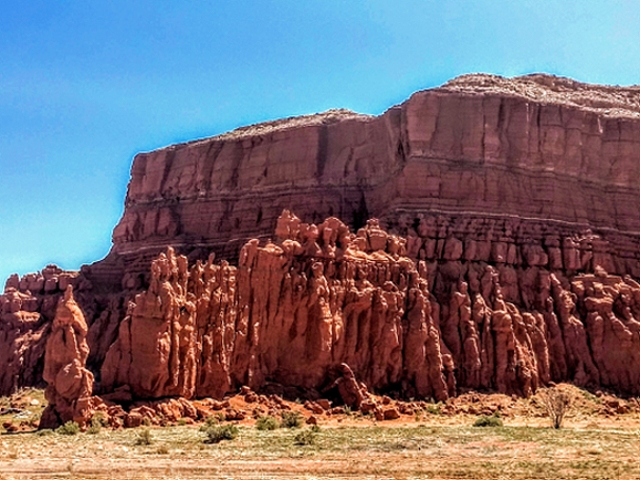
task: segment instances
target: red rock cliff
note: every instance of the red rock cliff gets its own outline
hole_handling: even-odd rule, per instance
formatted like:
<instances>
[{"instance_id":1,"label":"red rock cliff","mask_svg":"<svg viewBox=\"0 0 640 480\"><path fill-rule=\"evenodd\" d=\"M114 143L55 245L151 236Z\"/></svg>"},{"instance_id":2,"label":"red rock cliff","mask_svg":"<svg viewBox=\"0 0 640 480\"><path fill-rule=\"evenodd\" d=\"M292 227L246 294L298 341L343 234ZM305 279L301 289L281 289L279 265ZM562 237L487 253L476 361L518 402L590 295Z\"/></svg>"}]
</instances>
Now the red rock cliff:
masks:
<instances>
[{"instance_id":1,"label":"red rock cliff","mask_svg":"<svg viewBox=\"0 0 640 480\"><path fill-rule=\"evenodd\" d=\"M468 75L434 89L422 91L376 118L340 110L251 126L218 136L138 155L134 160L124 214L113 234L114 246L111 255L73 275L77 301L87 317L90 352L86 365L107 385L127 384L137 365L127 355L144 356L153 365L155 340L136 335L148 328L162 334L162 356L152 384L133 383L142 397L158 393L191 396L273 376L290 383L289 370L277 370L281 353L263 353L293 346L278 343L249 329L248 299L267 310L294 293L270 289L262 293L254 269L267 278L284 276L279 265L288 254L264 243L271 237L282 209L293 209L305 222L317 222L334 215L354 231L376 216L384 230L406 238L405 254L428 285L430 315L444 356L433 363L447 381L447 394L457 388L485 388L525 394L542 382L565 379L631 393L639 392L634 356L638 312L636 279L640 278L640 186L635 182L640 166L640 89L597 86L540 74L510 79L485 75ZM43 272L42 276L11 277L0 300L0 393L41 382L44 342L62 284L70 282L66 275ZM211 252L240 266L203 264L202 285L191 277L200 275L170 256L150 264L167 245L187 256L186 265L207 258ZM357 375L377 388L397 381L390 372L383 382L364 367L351 365ZM249 270L240 248L252 238L264 245L247 247L263 263ZM299 264L293 279L313 279L313 256ZM236 328L264 346L244 346L228 338ZM326 282L338 281L338 292L348 288L322 261ZM403 373L399 380L405 393L419 387ZM391 295L384 285L367 278L378 295ZM121 342L127 328L139 342L128 347ZM167 378L183 369L191 373L177 380ZM325 380L315 367L313 386ZM212 327L226 334L205 333ZM110 369L102 367L108 352ZM266 323L256 320L258 332ZM226 378L220 385L211 378Z\"/></svg>"},{"instance_id":2,"label":"red rock cliff","mask_svg":"<svg viewBox=\"0 0 640 480\"><path fill-rule=\"evenodd\" d=\"M444 399L454 392L453 372L444 366L438 325L434 322L430 312L424 263L417 265L404 255L404 240L387 234L373 220L355 236L337 218L330 218L318 226L302 222L286 211L278 223L277 236L284 241L260 246L257 240L250 241L242 248L238 267L199 261L189 270L185 256L176 256L171 248L152 263L151 288L137 296L102 367L103 387L107 392L127 385L137 398L220 396L244 384L259 390L268 380L305 389L318 390L328 385L332 372L342 362L347 363L366 384L377 390L396 388L414 396Z\"/></svg>"},{"instance_id":3,"label":"red rock cliff","mask_svg":"<svg viewBox=\"0 0 640 480\"><path fill-rule=\"evenodd\" d=\"M223 135L139 155L134 159L124 215L114 232L114 252L131 262L150 250L155 256L167 243L188 253L201 246L232 258L247 239L268 237L282 209L293 209L304 219L317 222L332 214L358 229L368 217L376 217L405 235L407 227L425 216L442 215L453 221L452 230L464 237L504 237L522 251L521 243L532 242L550 254L568 235L590 229L609 243L601 248L612 255L612 272L640 274L636 253L638 245L640 188L635 181L640 172L640 90L587 85L561 78L537 75L508 79L483 74L457 78L441 87L416 93L409 100L378 117L335 111L247 127ZM542 239L548 231L555 237ZM403 224L395 225L402 213Z\"/></svg>"},{"instance_id":4,"label":"red rock cliff","mask_svg":"<svg viewBox=\"0 0 640 480\"><path fill-rule=\"evenodd\" d=\"M286 210L276 226L278 241L261 246L253 239L242 248L238 267L199 261L189 269L185 256L176 256L171 248L152 263L151 289L136 296L102 367L103 388L108 392L125 388L138 398L221 396L244 385L260 390L268 381L317 392L332 386L341 364L349 365L356 378L373 391L442 400L468 389L481 389L528 396L551 381L569 381L581 386L596 387L605 386L628 394L640 394L640 285L631 279L610 275L598 266L595 274L579 274L566 278L537 267L521 273L533 280L519 289L499 268L484 264L449 262L445 268L453 271L446 303L430 295L426 263L406 258L405 239L384 232L373 219L355 235L335 217L319 225L305 224ZM520 291L530 299L530 308L522 306Z\"/></svg>"}]
</instances>

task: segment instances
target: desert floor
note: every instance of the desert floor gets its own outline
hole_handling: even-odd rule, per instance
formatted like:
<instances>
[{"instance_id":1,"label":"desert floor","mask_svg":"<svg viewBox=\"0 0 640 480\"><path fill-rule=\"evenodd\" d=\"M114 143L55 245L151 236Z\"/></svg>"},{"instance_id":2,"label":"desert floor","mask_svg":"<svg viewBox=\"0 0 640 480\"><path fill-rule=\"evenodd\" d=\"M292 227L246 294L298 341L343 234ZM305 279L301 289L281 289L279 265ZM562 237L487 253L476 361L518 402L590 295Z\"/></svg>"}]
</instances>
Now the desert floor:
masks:
<instances>
[{"instance_id":1,"label":"desert floor","mask_svg":"<svg viewBox=\"0 0 640 480\"><path fill-rule=\"evenodd\" d=\"M598 396L570 387L574 400L562 429L552 429L538 398L522 399L491 395L473 401L502 405L502 427L473 427L479 416L466 413L465 399L457 401L455 410L439 405L396 420L379 422L356 413L319 419L319 427L281 428L269 431L257 430L254 419L236 423L238 437L213 444L205 443L206 435L201 425L182 425L113 430L102 428L96 433L63 434L50 431L37 432L29 429L14 433L3 432L0 436L0 479L47 478L97 479L226 478L259 479L265 478L480 479L640 479L640 413L635 400L620 400L628 407L626 413L611 413L617 401L610 396ZM22 402L36 412L42 405L37 392L30 391L14 399L4 399L4 405Z\"/></svg>"}]
</instances>

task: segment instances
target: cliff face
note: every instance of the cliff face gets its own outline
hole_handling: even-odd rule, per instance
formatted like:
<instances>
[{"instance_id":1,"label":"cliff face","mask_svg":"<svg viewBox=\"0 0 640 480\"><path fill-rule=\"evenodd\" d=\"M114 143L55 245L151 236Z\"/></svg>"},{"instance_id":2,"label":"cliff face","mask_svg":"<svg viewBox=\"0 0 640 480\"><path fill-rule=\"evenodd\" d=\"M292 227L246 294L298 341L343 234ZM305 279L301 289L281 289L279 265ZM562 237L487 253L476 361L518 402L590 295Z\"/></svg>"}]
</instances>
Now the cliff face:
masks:
<instances>
[{"instance_id":1,"label":"cliff face","mask_svg":"<svg viewBox=\"0 0 640 480\"><path fill-rule=\"evenodd\" d=\"M472 74L420 93L377 117L340 110L246 127L223 135L140 154L134 160L123 218L113 232L114 247L108 257L72 275L77 301L86 315L90 351L87 365L105 391L122 387L139 397L215 395L244 383L256 388L265 380L316 389L329 382L335 362L346 362L370 388L443 398L465 388L489 389L526 395L546 382L565 380L637 394L640 390L635 355L640 307L636 280L640 277L640 147L640 89L588 85L542 74L511 79ZM43 346L63 287L44 276L11 277L1 297L0 352L0 393L41 381ZM375 255L388 247L362 247L354 257L336 238L326 242L344 254L334 258L307 252L294 253L268 239L305 243L300 233L285 235L277 219L284 209L292 209L303 221L318 223L333 215L345 223L328 227L356 231L375 216L382 228L406 244L383 262ZM368 333L344 333L342 345L334 338L339 328L378 329L384 320L395 333L387 341ZM322 328L310 329L310 319L331 331L332 345L327 348ZM199 263L213 252L230 264ZM328 288L323 307L313 278ZM286 363L290 351L306 362ZM384 281L370 272L391 269ZM179 255L157 256L171 245ZM418 308L409 306L418 298L429 300ZM363 273L349 264L368 264ZM413 274L418 286L406 284ZM322 251L325 240L313 240Z\"/></svg>"},{"instance_id":2,"label":"cliff face","mask_svg":"<svg viewBox=\"0 0 640 480\"><path fill-rule=\"evenodd\" d=\"M541 268L524 272L532 281L519 287L490 265L472 264L467 271L461 262L450 262L441 270L454 271L446 301L435 299L429 291L427 264L423 261L415 262L406 256L405 240L380 229L376 221L371 221L354 235L337 218L330 218L318 226L305 224L285 210L275 231L279 241L262 246L254 239L241 249L238 267L201 261L189 268L186 256L176 256L171 248L153 261L150 289L137 295L101 368L104 392L125 391L138 399L219 397L244 385L260 391L268 381L300 389L313 399L333 385L342 364L373 392L398 394L403 397L446 399L463 391L480 389L527 396L551 381L569 381L581 386L611 388L621 393L640 394L640 284L608 273L598 266L595 274L579 274L567 279ZM529 308L523 307L520 292L532 302Z\"/></svg>"},{"instance_id":3,"label":"cliff face","mask_svg":"<svg viewBox=\"0 0 640 480\"><path fill-rule=\"evenodd\" d=\"M279 221L277 235L285 241L260 247L257 240L250 241L242 248L238 267L199 261L189 270L185 256L176 256L171 249L152 263L151 289L136 296L135 304L121 325L118 339L110 349L102 368L103 389L110 391L127 386L135 398L160 398L168 396L199 397L219 397L243 384L259 390L268 381L275 381L284 385L317 391L327 386L333 370L343 362L352 367L362 381L376 390L396 388L419 397L448 398L449 394L445 373L453 380L453 371L445 372L438 329L430 314L424 263L421 272L415 263L402 255L403 240L387 234L373 221L354 238L345 224L332 217L318 226L305 224L287 212Z\"/></svg>"},{"instance_id":4,"label":"cliff face","mask_svg":"<svg viewBox=\"0 0 640 480\"><path fill-rule=\"evenodd\" d=\"M615 272L640 272L637 259L640 189L634 181L640 172L640 111L638 90L591 86L548 76L529 76L508 80L492 76L477 75L458 78L440 88L420 92L380 116L372 117L337 111L254 126L209 139L178 145L135 157L124 216L114 232L114 252L130 261L151 250L155 256L167 243L189 253L198 247L212 248L226 257L235 257L241 245L250 238L267 238L281 210L292 207L305 220L317 222L332 214L358 229L371 216L403 233L423 215L441 214L458 222L480 223L489 221L490 225L460 225L453 228L462 236L508 237L505 241L517 243L530 239L548 252L567 236L590 229L610 243L605 250L613 255ZM541 241L548 231L556 237ZM403 224L395 225L402 214ZM504 228L505 221L516 222Z\"/></svg>"}]
</instances>

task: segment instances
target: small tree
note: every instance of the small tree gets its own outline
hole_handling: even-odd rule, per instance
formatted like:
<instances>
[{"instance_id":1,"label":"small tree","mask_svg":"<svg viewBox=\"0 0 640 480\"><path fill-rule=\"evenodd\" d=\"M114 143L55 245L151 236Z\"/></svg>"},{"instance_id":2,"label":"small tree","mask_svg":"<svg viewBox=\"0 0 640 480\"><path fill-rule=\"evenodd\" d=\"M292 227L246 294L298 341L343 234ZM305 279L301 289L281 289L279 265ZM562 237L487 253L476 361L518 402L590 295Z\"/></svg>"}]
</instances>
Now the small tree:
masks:
<instances>
[{"instance_id":1,"label":"small tree","mask_svg":"<svg viewBox=\"0 0 640 480\"><path fill-rule=\"evenodd\" d=\"M571 400L567 393L556 387L548 388L542 393L543 403L554 428L557 429L561 428L564 419L570 408Z\"/></svg>"}]
</instances>

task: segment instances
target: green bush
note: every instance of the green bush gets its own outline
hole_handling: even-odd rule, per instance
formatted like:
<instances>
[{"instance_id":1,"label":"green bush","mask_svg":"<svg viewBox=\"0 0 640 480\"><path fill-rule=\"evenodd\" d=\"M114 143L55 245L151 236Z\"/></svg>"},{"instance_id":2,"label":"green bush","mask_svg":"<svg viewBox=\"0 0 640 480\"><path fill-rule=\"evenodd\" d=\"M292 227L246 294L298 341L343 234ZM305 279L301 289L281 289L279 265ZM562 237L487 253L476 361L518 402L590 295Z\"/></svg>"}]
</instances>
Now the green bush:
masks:
<instances>
[{"instance_id":1,"label":"green bush","mask_svg":"<svg viewBox=\"0 0 640 480\"><path fill-rule=\"evenodd\" d=\"M256 428L259 430L274 430L278 428L279 424L276 418L266 415L268 416L262 416L257 419L256 424Z\"/></svg>"},{"instance_id":2,"label":"green bush","mask_svg":"<svg viewBox=\"0 0 640 480\"><path fill-rule=\"evenodd\" d=\"M153 437L150 429L146 428L140 431L140 432L136 434L136 442L135 440L136 445L149 445L153 443Z\"/></svg>"},{"instance_id":3,"label":"green bush","mask_svg":"<svg viewBox=\"0 0 640 480\"><path fill-rule=\"evenodd\" d=\"M299 412L293 411L286 411L282 413L282 419L281 426L284 428L301 428L303 421L302 417Z\"/></svg>"},{"instance_id":4,"label":"green bush","mask_svg":"<svg viewBox=\"0 0 640 480\"><path fill-rule=\"evenodd\" d=\"M301 445L306 446L314 444L316 439L316 434L311 430L303 430L297 434L294 438L294 443L297 445Z\"/></svg>"},{"instance_id":5,"label":"green bush","mask_svg":"<svg viewBox=\"0 0 640 480\"><path fill-rule=\"evenodd\" d=\"M495 414L491 416L484 416L484 415L480 417L474 422L473 427L503 427L503 422L498 414Z\"/></svg>"},{"instance_id":6,"label":"green bush","mask_svg":"<svg viewBox=\"0 0 640 480\"><path fill-rule=\"evenodd\" d=\"M431 404L427 404L426 409L425 407L426 412L432 415L439 415L443 414L441 409L442 405L441 403L435 403L437 404L429 403Z\"/></svg>"},{"instance_id":7,"label":"green bush","mask_svg":"<svg viewBox=\"0 0 640 480\"><path fill-rule=\"evenodd\" d=\"M206 429L205 432L206 437L203 443L215 444L219 443L224 440L232 440L236 438L239 432L237 427L234 425L229 424L225 425L212 426Z\"/></svg>"},{"instance_id":8,"label":"green bush","mask_svg":"<svg viewBox=\"0 0 640 480\"><path fill-rule=\"evenodd\" d=\"M101 431L102 425L98 422L93 419L92 419L89 427L86 432L88 434L97 434Z\"/></svg>"},{"instance_id":9,"label":"green bush","mask_svg":"<svg viewBox=\"0 0 640 480\"><path fill-rule=\"evenodd\" d=\"M211 415L212 416L209 416L205 419L205 423L200 427L200 431L202 432L206 432L209 428L216 426L220 424L220 420L217 416Z\"/></svg>"},{"instance_id":10,"label":"green bush","mask_svg":"<svg viewBox=\"0 0 640 480\"><path fill-rule=\"evenodd\" d=\"M63 425L59 427L55 430L57 434L68 435L75 435L79 433L80 429L79 424L73 421L68 421Z\"/></svg>"},{"instance_id":11,"label":"green bush","mask_svg":"<svg viewBox=\"0 0 640 480\"><path fill-rule=\"evenodd\" d=\"M96 434L100 432L102 427L105 427L109 425L108 418L106 414L101 411L97 411L90 420L90 424L87 430L87 434Z\"/></svg>"}]
</instances>

